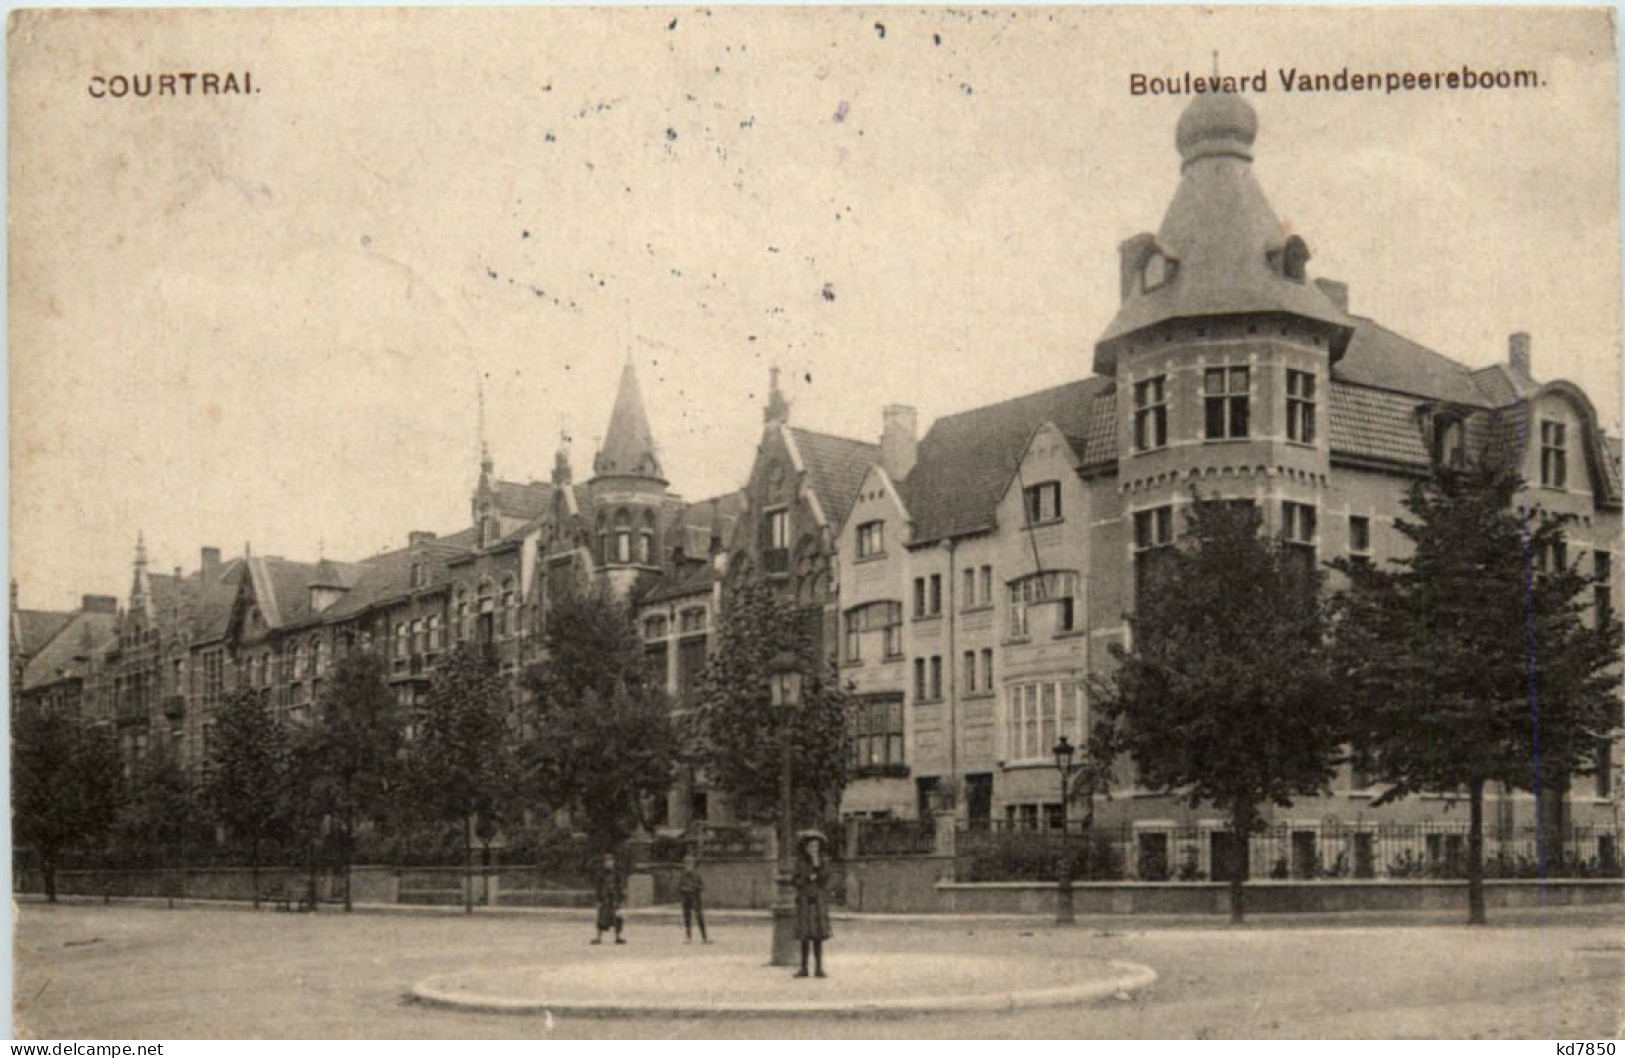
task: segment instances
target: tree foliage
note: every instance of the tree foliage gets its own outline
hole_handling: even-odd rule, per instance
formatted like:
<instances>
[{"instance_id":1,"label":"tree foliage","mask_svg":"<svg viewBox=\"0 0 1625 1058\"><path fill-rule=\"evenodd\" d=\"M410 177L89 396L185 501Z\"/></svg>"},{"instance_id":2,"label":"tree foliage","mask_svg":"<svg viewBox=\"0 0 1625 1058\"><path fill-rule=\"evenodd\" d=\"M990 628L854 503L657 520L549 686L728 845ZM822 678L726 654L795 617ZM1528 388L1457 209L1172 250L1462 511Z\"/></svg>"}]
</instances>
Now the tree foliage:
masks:
<instances>
[{"instance_id":1,"label":"tree foliage","mask_svg":"<svg viewBox=\"0 0 1625 1058\"><path fill-rule=\"evenodd\" d=\"M257 875L263 845L287 817L289 733L272 711L265 691L242 687L227 697L217 711L204 794L216 817L233 836L248 843L252 867ZM256 877L255 891L257 905L259 890Z\"/></svg>"},{"instance_id":2,"label":"tree foliage","mask_svg":"<svg viewBox=\"0 0 1625 1058\"><path fill-rule=\"evenodd\" d=\"M150 861L175 866L182 866L187 845L198 843L208 807L194 787L192 776L181 762L170 738L155 739L146 755L136 764L126 785L125 796L118 812L114 830L115 844L121 861L128 863Z\"/></svg>"},{"instance_id":3,"label":"tree foliage","mask_svg":"<svg viewBox=\"0 0 1625 1058\"><path fill-rule=\"evenodd\" d=\"M101 839L111 828L122 799L121 769L116 747L109 732L87 726L76 717L27 704L19 704L12 715L12 834L17 845L33 847L45 868L48 897L55 901L55 868L63 854Z\"/></svg>"},{"instance_id":4,"label":"tree foliage","mask_svg":"<svg viewBox=\"0 0 1625 1058\"><path fill-rule=\"evenodd\" d=\"M1134 759L1141 785L1171 793L1193 806L1209 804L1227 813L1240 850L1262 824L1264 805L1290 806L1295 798L1325 792L1341 757L1341 716L1330 694L1319 574L1287 543L1261 535L1259 514L1253 506L1197 497L1190 509L1184 538L1161 560L1159 572L1142 580L1131 619L1132 647L1114 647L1118 668L1096 686L1096 698L1122 748ZM1232 916L1240 919L1243 863L1232 868Z\"/></svg>"},{"instance_id":5,"label":"tree foliage","mask_svg":"<svg viewBox=\"0 0 1625 1058\"><path fill-rule=\"evenodd\" d=\"M745 581L731 595L718 623L716 648L702 676L693 709L686 715L685 738L689 755L702 765L744 817L765 821L779 814L782 749L787 729L791 740L796 819L815 823L836 806L847 778L851 739L848 700L834 665L814 651L807 612L760 583ZM797 658L803 677L803 704L788 717L769 706L768 673L775 659L785 653Z\"/></svg>"},{"instance_id":6,"label":"tree foliage","mask_svg":"<svg viewBox=\"0 0 1625 1058\"><path fill-rule=\"evenodd\" d=\"M309 741L311 811L335 822L341 842L340 853L346 866L353 862L358 825L383 815L403 785L404 716L386 682L383 660L371 652L360 651L347 654L336 663L332 680L318 701Z\"/></svg>"},{"instance_id":7,"label":"tree foliage","mask_svg":"<svg viewBox=\"0 0 1625 1058\"><path fill-rule=\"evenodd\" d=\"M436 669L427 696L415 715L416 736L409 744L408 764L415 799L431 814L445 821L469 824L477 818L490 833L515 809L516 770L508 724L509 690L494 658L480 645L465 642L446 655Z\"/></svg>"},{"instance_id":8,"label":"tree foliage","mask_svg":"<svg viewBox=\"0 0 1625 1058\"><path fill-rule=\"evenodd\" d=\"M527 669L523 681L529 697L524 709L529 735L520 751L527 786L547 804L576 811L596 849L612 849L644 823L644 803L667 792L678 753L670 705L662 687L646 673L643 643L637 635L631 608L603 593L571 593L554 602L545 636L545 660Z\"/></svg>"},{"instance_id":9,"label":"tree foliage","mask_svg":"<svg viewBox=\"0 0 1625 1058\"><path fill-rule=\"evenodd\" d=\"M1337 598L1336 674L1349 699L1352 743L1384 790L1376 804L1418 793L1468 792L1470 817L1469 843L1470 919L1482 922L1482 803L1485 784L1502 783L1542 795L1563 789L1571 775L1591 770L1600 744L1619 723L1620 622L1597 622L1589 612L1591 579L1565 560L1565 519L1518 508L1523 482L1505 461L1483 458L1458 467L1442 467L1410 489L1403 504L1410 517L1396 521L1396 529L1412 544L1412 553L1383 569L1337 561L1351 583Z\"/></svg>"}]
</instances>

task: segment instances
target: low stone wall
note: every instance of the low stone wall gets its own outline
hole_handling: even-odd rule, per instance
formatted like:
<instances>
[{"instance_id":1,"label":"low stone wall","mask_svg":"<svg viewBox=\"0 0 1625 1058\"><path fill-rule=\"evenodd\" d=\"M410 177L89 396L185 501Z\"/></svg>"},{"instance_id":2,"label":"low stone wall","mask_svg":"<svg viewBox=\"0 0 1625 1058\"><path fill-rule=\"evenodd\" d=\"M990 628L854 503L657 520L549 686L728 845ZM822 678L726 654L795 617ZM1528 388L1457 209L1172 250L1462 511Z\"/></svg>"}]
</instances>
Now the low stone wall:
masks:
<instances>
[{"instance_id":1,"label":"low stone wall","mask_svg":"<svg viewBox=\"0 0 1625 1058\"><path fill-rule=\"evenodd\" d=\"M910 856L906 857L863 858L846 860L846 909L853 911L877 911L893 913L931 913L945 910L938 883L953 880L954 858L950 856Z\"/></svg>"},{"instance_id":2,"label":"low stone wall","mask_svg":"<svg viewBox=\"0 0 1625 1058\"><path fill-rule=\"evenodd\" d=\"M1253 881L1246 885L1246 907L1249 914L1443 910L1466 909L1467 893L1466 881ZM1228 914L1230 906L1226 883L1079 883L1074 886L1074 907L1076 914ZM1486 880L1485 903L1490 909L1625 903L1625 879L1559 879L1555 880ZM957 913L1054 914L1056 889L1054 883L943 883L935 885L939 911ZM916 906L886 907L871 899L864 911L921 910Z\"/></svg>"},{"instance_id":3,"label":"low stone wall","mask_svg":"<svg viewBox=\"0 0 1625 1058\"><path fill-rule=\"evenodd\" d=\"M698 869L704 884L704 896L707 907L722 909L771 909L774 899L775 863L765 859L727 860L707 860L698 862Z\"/></svg>"}]
</instances>

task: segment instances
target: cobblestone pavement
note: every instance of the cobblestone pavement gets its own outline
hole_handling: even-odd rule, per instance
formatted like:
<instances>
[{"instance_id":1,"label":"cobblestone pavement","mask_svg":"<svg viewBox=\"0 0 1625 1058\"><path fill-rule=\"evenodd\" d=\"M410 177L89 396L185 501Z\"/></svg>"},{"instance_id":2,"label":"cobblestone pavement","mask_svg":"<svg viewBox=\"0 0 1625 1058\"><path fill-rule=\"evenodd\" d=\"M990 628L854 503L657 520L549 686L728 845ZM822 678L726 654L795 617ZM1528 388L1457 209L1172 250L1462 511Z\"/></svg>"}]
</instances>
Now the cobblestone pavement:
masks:
<instances>
[{"instance_id":1,"label":"cobblestone pavement","mask_svg":"<svg viewBox=\"0 0 1625 1058\"><path fill-rule=\"evenodd\" d=\"M680 925L659 919L630 923L627 948L589 947L590 922L557 917L252 913L243 909L187 909L23 903L17 906L15 1033L34 1038L153 1038L770 1037L1463 1037L1594 1038L1620 1036L1625 979L1625 918L1619 909L1502 913L1490 927L1276 920L1243 929L1138 920L1095 920L1065 932L1036 923L840 922L828 954L831 974L870 952L998 956L1049 960L1080 956L1145 963L1161 976L1148 990L1124 999L1071 1008L889 1020L696 1018L650 1020L522 1017L434 1009L407 1001L404 993L418 979L471 966L591 964L623 953L692 961L699 974L708 958L767 952L767 923L757 920L716 925L713 946L684 946Z\"/></svg>"}]
</instances>

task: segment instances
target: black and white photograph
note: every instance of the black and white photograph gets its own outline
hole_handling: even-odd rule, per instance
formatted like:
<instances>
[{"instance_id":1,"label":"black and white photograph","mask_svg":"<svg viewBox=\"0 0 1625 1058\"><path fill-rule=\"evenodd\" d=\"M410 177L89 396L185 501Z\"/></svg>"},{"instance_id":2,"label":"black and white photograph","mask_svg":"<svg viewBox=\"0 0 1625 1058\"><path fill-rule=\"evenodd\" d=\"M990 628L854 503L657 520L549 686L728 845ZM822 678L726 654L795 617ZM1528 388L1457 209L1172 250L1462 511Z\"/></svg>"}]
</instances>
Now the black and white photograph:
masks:
<instances>
[{"instance_id":1,"label":"black and white photograph","mask_svg":"<svg viewBox=\"0 0 1625 1058\"><path fill-rule=\"evenodd\" d=\"M491 7L16 9L7 22L11 1038L25 1040L1359 1039L1609 1041L1625 1032L1625 659L1621 625L1621 283L1617 12L1603 7Z\"/></svg>"}]
</instances>

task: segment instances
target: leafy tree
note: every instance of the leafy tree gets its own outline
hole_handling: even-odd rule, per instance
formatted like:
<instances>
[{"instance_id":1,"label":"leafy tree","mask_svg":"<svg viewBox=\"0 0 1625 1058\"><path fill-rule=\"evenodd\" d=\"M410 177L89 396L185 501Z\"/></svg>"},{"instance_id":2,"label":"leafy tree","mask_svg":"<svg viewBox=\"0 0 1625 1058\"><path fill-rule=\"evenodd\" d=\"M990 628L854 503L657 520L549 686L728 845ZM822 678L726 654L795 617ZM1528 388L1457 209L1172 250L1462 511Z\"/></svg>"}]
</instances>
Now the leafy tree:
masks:
<instances>
[{"instance_id":1,"label":"leafy tree","mask_svg":"<svg viewBox=\"0 0 1625 1058\"><path fill-rule=\"evenodd\" d=\"M474 840L477 834L486 845L514 806L518 775L507 723L510 693L494 659L485 647L465 642L451 652L438 664L427 696L416 717L416 737L410 744L409 768L419 802L435 817L462 825L469 877L465 892L465 911L473 911Z\"/></svg>"},{"instance_id":2,"label":"leafy tree","mask_svg":"<svg viewBox=\"0 0 1625 1058\"><path fill-rule=\"evenodd\" d=\"M802 821L820 821L837 803L846 782L850 750L849 703L833 664L817 655L805 612L760 583L746 581L731 595L717 625L717 646L706 667L685 731L689 752L705 768L743 816L764 822L780 813L782 750L787 732L791 741L794 798L793 817ZM803 677L802 705L787 718L769 705L768 673L775 659L785 653L797 658Z\"/></svg>"},{"instance_id":3,"label":"leafy tree","mask_svg":"<svg viewBox=\"0 0 1625 1058\"><path fill-rule=\"evenodd\" d=\"M92 843L109 833L122 799L121 767L116 747L108 731L90 727L76 717L29 704L19 704L12 716L12 833L17 844L34 848L40 858L48 901L56 903L56 871L62 855L77 846Z\"/></svg>"},{"instance_id":4,"label":"leafy tree","mask_svg":"<svg viewBox=\"0 0 1625 1058\"><path fill-rule=\"evenodd\" d=\"M1096 683L1097 699L1121 746L1135 760L1141 784L1175 795L1192 806L1211 804L1228 814L1236 861L1230 869L1231 920L1242 921L1248 840L1264 826L1264 805L1291 806L1293 798L1325 792L1341 755L1340 717L1328 687L1319 574L1288 544L1261 536L1259 515L1254 506L1198 497L1190 509L1184 541L1161 557L1159 571L1143 576L1130 621L1133 646L1112 649L1118 665L1110 677Z\"/></svg>"},{"instance_id":5,"label":"leafy tree","mask_svg":"<svg viewBox=\"0 0 1625 1058\"><path fill-rule=\"evenodd\" d=\"M245 687L228 696L217 711L205 792L216 819L236 838L248 841L256 908L260 902L259 871L263 844L285 817L289 755L289 733L270 708L266 693Z\"/></svg>"},{"instance_id":6,"label":"leafy tree","mask_svg":"<svg viewBox=\"0 0 1625 1058\"><path fill-rule=\"evenodd\" d=\"M386 682L383 660L371 652L352 652L337 662L331 684L323 691L308 738L308 753L302 754L309 770L309 815L330 819L338 825L339 852L345 869L345 910L352 909L349 875L354 860L358 822L381 815L403 780L404 718Z\"/></svg>"},{"instance_id":7,"label":"leafy tree","mask_svg":"<svg viewBox=\"0 0 1625 1058\"><path fill-rule=\"evenodd\" d=\"M527 669L523 681L530 698L526 706L529 736L521 750L522 764L530 786L545 802L578 810L595 848L610 851L645 822L644 803L668 790L677 758L677 743L668 700L662 688L646 676L644 649L635 627L631 607L606 595L571 593L554 602L545 636L545 660Z\"/></svg>"},{"instance_id":8,"label":"leafy tree","mask_svg":"<svg viewBox=\"0 0 1625 1058\"><path fill-rule=\"evenodd\" d=\"M1340 561L1333 565L1351 578L1337 601L1335 670L1349 697L1353 748L1369 759L1372 776L1389 787L1373 803L1382 804L1415 793L1468 793L1469 807L1468 866L1470 924L1483 923L1483 794L1493 781L1531 791L1543 802L1547 793L1594 766L1596 748L1619 722L1619 621L1598 622L1587 613L1589 579L1564 560L1564 519L1517 509L1522 483L1513 468L1492 456L1457 467L1442 467L1410 489L1403 503L1409 515L1395 526L1412 543L1412 554L1381 569Z\"/></svg>"},{"instance_id":9,"label":"leafy tree","mask_svg":"<svg viewBox=\"0 0 1625 1058\"><path fill-rule=\"evenodd\" d=\"M115 840L122 862L129 863L152 858L171 869L184 868L187 844L196 838L203 813L191 776L174 751L172 739L154 739L152 747L134 769L115 823Z\"/></svg>"}]
</instances>

